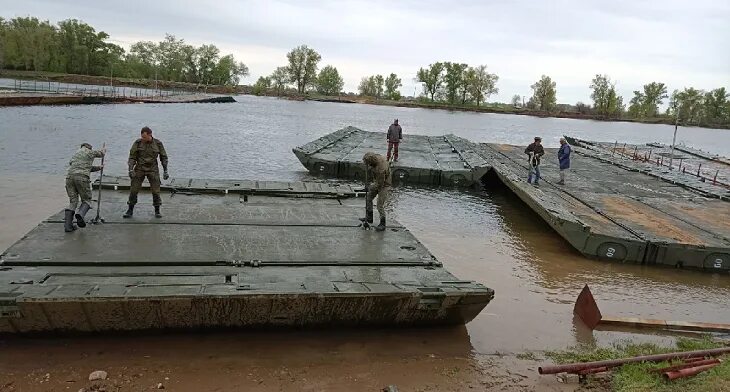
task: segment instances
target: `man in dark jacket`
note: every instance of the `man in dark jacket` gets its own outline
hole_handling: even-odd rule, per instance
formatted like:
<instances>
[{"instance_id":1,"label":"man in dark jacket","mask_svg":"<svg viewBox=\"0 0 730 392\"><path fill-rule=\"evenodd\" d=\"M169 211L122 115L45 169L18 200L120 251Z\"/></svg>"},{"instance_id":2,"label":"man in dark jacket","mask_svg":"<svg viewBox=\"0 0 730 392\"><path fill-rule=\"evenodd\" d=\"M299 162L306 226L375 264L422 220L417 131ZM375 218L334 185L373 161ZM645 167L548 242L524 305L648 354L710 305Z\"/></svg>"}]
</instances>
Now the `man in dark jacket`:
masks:
<instances>
[{"instance_id":1,"label":"man in dark jacket","mask_svg":"<svg viewBox=\"0 0 730 392\"><path fill-rule=\"evenodd\" d=\"M398 162L398 150L399 144L402 139L402 129L399 124L399 120L395 119L393 123L389 127L387 133L388 148L386 158L387 161L390 161L391 154L391 150L394 150L393 155L394 161Z\"/></svg>"},{"instance_id":2,"label":"man in dark jacket","mask_svg":"<svg viewBox=\"0 0 730 392\"><path fill-rule=\"evenodd\" d=\"M541 143L541 137L535 137L534 142L529 145L524 151L528 156L529 172L527 182L529 183L533 183L534 186L539 186L540 170L539 171L540 160L544 153L544 149ZM532 181L534 175L534 184Z\"/></svg>"},{"instance_id":3,"label":"man in dark jacket","mask_svg":"<svg viewBox=\"0 0 730 392\"><path fill-rule=\"evenodd\" d=\"M65 209L64 224L64 232L71 232L75 230L73 223L74 214L80 198L81 204L75 216L78 227L86 227L85 216L90 208L90 203L92 199L92 193L90 183L89 173L101 170L103 166L93 166L94 158L100 158L104 156L106 151L105 148L98 150L93 150L91 145L87 143L82 143L79 149L75 152L70 161L66 179L66 190L69 197L69 206Z\"/></svg>"},{"instance_id":4,"label":"man in dark jacket","mask_svg":"<svg viewBox=\"0 0 730 392\"><path fill-rule=\"evenodd\" d=\"M161 218L160 207L162 203L160 195L160 187L161 183L158 165L158 156L163 168L163 179L167 180L169 178L168 171L168 157L165 149L161 141L152 137L152 131L148 126L141 129L141 137L134 142L131 148L128 161L129 175L131 180L130 191L128 202L128 209L122 217L127 218L132 217L135 204L137 203L138 193L145 178L148 179L153 198L153 203L155 211L155 217Z\"/></svg>"},{"instance_id":5,"label":"man in dark jacket","mask_svg":"<svg viewBox=\"0 0 730 392\"><path fill-rule=\"evenodd\" d=\"M565 177L566 173L570 168L570 157L572 150L571 146L567 142L566 138L560 138L560 142L561 146L558 151L558 156L560 172L560 180L557 184L561 185L565 185Z\"/></svg>"}]
</instances>

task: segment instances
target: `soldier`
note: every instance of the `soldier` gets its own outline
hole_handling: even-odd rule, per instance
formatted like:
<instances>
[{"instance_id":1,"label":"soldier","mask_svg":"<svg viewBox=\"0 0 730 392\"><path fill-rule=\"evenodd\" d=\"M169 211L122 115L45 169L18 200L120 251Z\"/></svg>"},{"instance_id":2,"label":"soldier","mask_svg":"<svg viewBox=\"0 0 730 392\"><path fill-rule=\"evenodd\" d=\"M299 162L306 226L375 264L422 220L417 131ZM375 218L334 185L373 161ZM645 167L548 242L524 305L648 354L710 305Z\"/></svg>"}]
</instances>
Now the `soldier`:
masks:
<instances>
[{"instance_id":1,"label":"soldier","mask_svg":"<svg viewBox=\"0 0 730 392\"><path fill-rule=\"evenodd\" d=\"M366 152L362 158L367 170L373 173L374 182L366 185L367 189L366 206L366 217L359 219L364 223L373 224L373 197L378 196L377 207L380 217L380 222L376 229L378 231L384 231L386 227L386 223L385 204L389 197L392 183L391 178L390 168L387 160L381 155L370 152Z\"/></svg>"},{"instance_id":2,"label":"soldier","mask_svg":"<svg viewBox=\"0 0 730 392\"><path fill-rule=\"evenodd\" d=\"M402 139L402 129L399 124L399 120L395 119L393 123L389 127L387 133L388 148L387 153L386 160L390 161L391 154L391 150L394 150L393 155L394 161L398 162L398 154L399 144Z\"/></svg>"},{"instance_id":3,"label":"soldier","mask_svg":"<svg viewBox=\"0 0 730 392\"><path fill-rule=\"evenodd\" d=\"M93 166L94 159L104 157L106 149L94 151L89 143L83 143L70 160L66 180L66 189L69 199L69 207L65 209L64 224L64 232L73 232L76 228L73 224L74 213L78 204L79 197L81 200L81 204L75 216L77 225L82 228L86 226L84 218L90 207L89 203L92 198L92 194L90 183L89 173L101 170L102 166Z\"/></svg>"},{"instance_id":4,"label":"soldier","mask_svg":"<svg viewBox=\"0 0 730 392\"><path fill-rule=\"evenodd\" d=\"M532 184L532 179L534 174L534 186L539 186L540 171L539 167L541 158L544 154L544 149L541 143L541 137L535 137L534 142L529 145L524 151L528 156L529 172L527 182Z\"/></svg>"},{"instance_id":5,"label":"soldier","mask_svg":"<svg viewBox=\"0 0 730 392\"><path fill-rule=\"evenodd\" d=\"M160 208L162 201L160 195L160 179L159 170L157 162L158 156L163 168L163 179L167 180L169 177L167 169L168 165L168 157L161 141L152 137L152 130L146 126L141 129L141 138L136 140L131 147L128 161L129 175L131 180L130 191L128 202L128 209L122 217L129 218L133 216L134 207L137 202L138 193L145 178L148 179L153 197L153 202L156 218L161 218Z\"/></svg>"}]
</instances>

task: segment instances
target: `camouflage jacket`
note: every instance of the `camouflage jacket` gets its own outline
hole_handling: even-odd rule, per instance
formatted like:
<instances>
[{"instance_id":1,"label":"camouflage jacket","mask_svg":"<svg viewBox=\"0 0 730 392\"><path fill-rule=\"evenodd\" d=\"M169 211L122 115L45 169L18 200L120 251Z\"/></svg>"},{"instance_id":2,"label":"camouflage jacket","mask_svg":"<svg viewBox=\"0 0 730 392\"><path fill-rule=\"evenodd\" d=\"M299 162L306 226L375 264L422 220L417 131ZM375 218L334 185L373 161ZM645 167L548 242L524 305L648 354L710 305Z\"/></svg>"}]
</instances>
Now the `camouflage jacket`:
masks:
<instances>
[{"instance_id":1,"label":"camouflage jacket","mask_svg":"<svg viewBox=\"0 0 730 392\"><path fill-rule=\"evenodd\" d=\"M168 161L168 157L162 142L159 140L153 138L151 142L147 143L140 138L135 141L130 149L128 165L130 170L145 171L158 171L157 159L158 155L164 170L167 170Z\"/></svg>"},{"instance_id":2,"label":"camouflage jacket","mask_svg":"<svg viewBox=\"0 0 730 392\"><path fill-rule=\"evenodd\" d=\"M69 162L69 167L67 171L67 176L70 177L76 175L82 175L88 177L90 172L101 170L101 166L93 166L93 162L95 158L100 158L104 156L103 152L92 150L86 147L80 147L74 154Z\"/></svg>"},{"instance_id":3,"label":"camouflage jacket","mask_svg":"<svg viewBox=\"0 0 730 392\"><path fill-rule=\"evenodd\" d=\"M390 167L387 160L381 155L370 152L364 154L363 160L366 165L366 170L373 174L375 178L370 180L374 182L371 184L379 189L392 186L392 181Z\"/></svg>"}]
</instances>

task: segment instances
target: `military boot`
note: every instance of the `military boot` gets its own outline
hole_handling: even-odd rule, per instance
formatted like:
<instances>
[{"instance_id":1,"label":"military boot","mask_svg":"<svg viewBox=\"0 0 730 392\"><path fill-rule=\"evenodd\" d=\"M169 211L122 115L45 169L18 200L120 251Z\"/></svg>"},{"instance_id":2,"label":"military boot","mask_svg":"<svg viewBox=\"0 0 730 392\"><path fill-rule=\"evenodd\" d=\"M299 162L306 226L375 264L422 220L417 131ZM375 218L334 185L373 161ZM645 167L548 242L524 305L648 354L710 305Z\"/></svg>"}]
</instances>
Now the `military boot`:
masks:
<instances>
[{"instance_id":1,"label":"military boot","mask_svg":"<svg viewBox=\"0 0 730 392\"><path fill-rule=\"evenodd\" d=\"M160 210L160 206L154 206L155 213L155 217L158 218L162 218L162 216Z\"/></svg>"},{"instance_id":2,"label":"military boot","mask_svg":"<svg viewBox=\"0 0 730 392\"><path fill-rule=\"evenodd\" d=\"M87 204L89 203L83 202L79 208L78 211L75 216L77 225L82 228L86 227L86 223L84 219L86 214L89 210L91 205Z\"/></svg>"},{"instance_id":3,"label":"military boot","mask_svg":"<svg viewBox=\"0 0 730 392\"><path fill-rule=\"evenodd\" d=\"M123 218L131 218L133 215L134 206L133 204L129 204L128 206L128 210L123 214Z\"/></svg>"},{"instance_id":4,"label":"military boot","mask_svg":"<svg viewBox=\"0 0 730 392\"><path fill-rule=\"evenodd\" d=\"M67 232L71 232L75 230L76 228L73 223L74 214L74 210L65 209L64 211L65 215L64 220L64 231Z\"/></svg>"},{"instance_id":5,"label":"military boot","mask_svg":"<svg viewBox=\"0 0 730 392\"><path fill-rule=\"evenodd\" d=\"M380 222L378 226L375 227L376 231L384 231L386 228L386 221L385 217L380 217Z\"/></svg>"},{"instance_id":6,"label":"military boot","mask_svg":"<svg viewBox=\"0 0 730 392\"><path fill-rule=\"evenodd\" d=\"M366 217L362 218L359 218L360 221L364 223L367 223L372 224L374 220L373 215L373 211L366 211Z\"/></svg>"}]
</instances>

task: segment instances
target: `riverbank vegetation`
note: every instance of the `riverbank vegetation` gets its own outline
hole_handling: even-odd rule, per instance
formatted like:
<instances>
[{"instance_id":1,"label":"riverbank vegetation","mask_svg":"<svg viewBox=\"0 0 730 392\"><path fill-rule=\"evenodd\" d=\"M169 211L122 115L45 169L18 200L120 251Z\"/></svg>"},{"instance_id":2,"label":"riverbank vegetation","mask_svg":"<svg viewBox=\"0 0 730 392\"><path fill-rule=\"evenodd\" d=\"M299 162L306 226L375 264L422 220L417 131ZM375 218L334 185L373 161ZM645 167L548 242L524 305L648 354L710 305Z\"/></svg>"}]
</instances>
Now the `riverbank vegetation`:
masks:
<instances>
[{"instance_id":1,"label":"riverbank vegetation","mask_svg":"<svg viewBox=\"0 0 730 392\"><path fill-rule=\"evenodd\" d=\"M620 392L674 392L697 391L725 391L730 390L730 361L726 360L714 368L693 377L676 380L669 382L662 379L661 374L649 372L650 370L673 365L668 362L627 364L614 369L609 378L593 378L586 389L591 390L602 389ZM562 351L547 352L545 356L560 364L577 362L598 361L682 351L701 350L722 347L723 344L707 336L701 339L679 338L673 347L669 346L661 346L649 343L636 343L629 341L622 342L615 344L611 347L601 347L589 345L578 346Z\"/></svg>"},{"instance_id":2,"label":"riverbank vegetation","mask_svg":"<svg viewBox=\"0 0 730 392\"><path fill-rule=\"evenodd\" d=\"M635 91L626 108L623 97L618 94L615 82L607 75L597 74L587 85L592 103L557 103L558 84L547 74L531 85L531 96L514 95L509 103L488 102L490 96L498 93L499 76L488 71L487 65L471 65L459 62L439 61L417 69L413 77L423 87L420 96L401 97L402 74L362 76L357 92L344 93L344 78L334 64L319 69L322 55L306 45L296 47L286 54L285 62L266 76L262 76L251 86L238 84L249 72L247 66L230 55L222 55L215 45L192 46L169 34L161 42L142 41L133 43L128 50L109 42L109 35L75 19L61 21L55 25L32 17L21 17L8 20L0 18L0 70L4 75L70 82L108 84L111 77L116 85L122 84L164 88L169 87L215 92L281 96L293 99L310 99L458 110L615 121L628 121L730 128L730 96L725 87L705 91L689 87L669 93L665 83L654 81ZM662 112L658 109L668 97L668 108Z\"/></svg>"}]
</instances>

